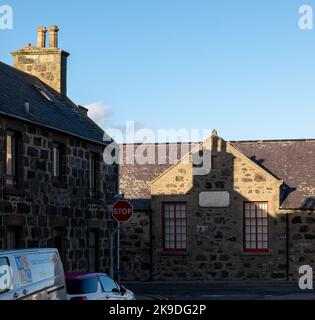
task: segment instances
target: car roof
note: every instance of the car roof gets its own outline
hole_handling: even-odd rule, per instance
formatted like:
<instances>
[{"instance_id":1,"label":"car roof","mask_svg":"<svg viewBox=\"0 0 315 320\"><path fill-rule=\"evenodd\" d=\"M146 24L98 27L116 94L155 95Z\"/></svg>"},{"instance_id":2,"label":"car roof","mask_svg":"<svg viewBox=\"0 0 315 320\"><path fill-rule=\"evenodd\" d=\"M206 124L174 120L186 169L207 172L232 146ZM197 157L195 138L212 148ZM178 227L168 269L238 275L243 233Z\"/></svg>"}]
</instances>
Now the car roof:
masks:
<instances>
[{"instance_id":1,"label":"car roof","mask_svg":"<svg viewBox=\"0 0 315 320\"><path fill-rule=\"evenodd\" d=\"M89 272L74 272L72 273L67 273L65 276L67 280L80 280L92 278L100 275L107 276L109 275L103 273Z\"/></svg>"}]
</instances>

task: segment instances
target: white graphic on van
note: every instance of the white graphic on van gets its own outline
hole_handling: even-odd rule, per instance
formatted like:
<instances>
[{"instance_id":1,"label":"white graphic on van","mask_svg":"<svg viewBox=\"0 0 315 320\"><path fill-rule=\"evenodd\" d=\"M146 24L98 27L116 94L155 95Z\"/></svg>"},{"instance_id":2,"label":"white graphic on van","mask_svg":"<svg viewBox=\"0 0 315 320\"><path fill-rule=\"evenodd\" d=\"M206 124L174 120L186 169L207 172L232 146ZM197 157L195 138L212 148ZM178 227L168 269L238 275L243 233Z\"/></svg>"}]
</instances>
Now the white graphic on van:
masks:
<instances>
[{"instance_id":1,"label":"white graphic on van","mask_svg":"<svg viewBox=\"0 0 315 320\"><path fill-rule=\"evenodd\" d=\"M15 256L15 259L17 267L19 274L21 284L33 283L32 282L32 274L30 268L30 266L28 260L26 256Z\"/></svg>"},{"instance_id":2,"label":"white graphic on van","mask_svg":"<svg viewBox=\"0 0 315 320\"><path fill-rule=\"evenodd\" d=\"M12 287L12 272L10 267L8 266L0 266L0 292L2 292L10 290Z\"/></svg>"},{"instance_id":3,"label":"white graphic on van","mask_svg":"<svg viewBox=\"0 0 315 320\"><path fill-rule=\"evenodd\" d=\"M9 265L8 259L4 257L5 258L0 257L0 293L2 293L10 290L13 286L13 273L11 268Z\"/></svg>"},{"instance_id":4,"label":"white graphic on van","mask_svg":"<svg viewBox=\"0 0 315 320\"><path fill-rule=\"evenodd\" d=\"M53 259L53 255L45 255L31 254L33 255L28 255L28 260L32 274L32 282L36 282L48 279L54 277L55 273L55 264Z\"/></svg>"}]
</instances>

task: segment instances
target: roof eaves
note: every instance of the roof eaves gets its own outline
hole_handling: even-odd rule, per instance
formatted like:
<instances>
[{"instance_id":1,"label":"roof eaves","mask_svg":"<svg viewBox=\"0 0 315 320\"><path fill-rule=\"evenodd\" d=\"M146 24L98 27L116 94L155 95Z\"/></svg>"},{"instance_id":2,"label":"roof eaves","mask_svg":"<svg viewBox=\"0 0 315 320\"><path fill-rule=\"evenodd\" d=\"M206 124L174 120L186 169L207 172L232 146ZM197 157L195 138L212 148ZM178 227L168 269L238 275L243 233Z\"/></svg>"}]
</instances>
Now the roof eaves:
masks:
<instances>
[{"instance_id":1,"label":"roof eaves","mask_svg":"<svg viewBox=\"0 0 315 320\"><path fill-rule=\"evenodd\" d=\"M104 141L102 142L97 140L93 140L67 131L51 126L43 124L39 122L33 121L25 118L10 114L6 113L7 112L0 111L0 114L26 122L43 127L50 129L67 134L81 139L87 141L95 143L101 145L105 146L111 143L111 141Z\"/></svg>"},{"instance_id":2,"label":"roof eaves","mask_svg":"<svg viewBox=\"0 0 315 320\"><path fill-rule=\"evenodd\" d=\"M284 203L280 206L280 210L286 210L290 211L292 210L309 211L315 211L315 207L309 208L307 208L299 206L294 206L290 204L286 206L286 204Z\"/></svg>"}]
</instances>

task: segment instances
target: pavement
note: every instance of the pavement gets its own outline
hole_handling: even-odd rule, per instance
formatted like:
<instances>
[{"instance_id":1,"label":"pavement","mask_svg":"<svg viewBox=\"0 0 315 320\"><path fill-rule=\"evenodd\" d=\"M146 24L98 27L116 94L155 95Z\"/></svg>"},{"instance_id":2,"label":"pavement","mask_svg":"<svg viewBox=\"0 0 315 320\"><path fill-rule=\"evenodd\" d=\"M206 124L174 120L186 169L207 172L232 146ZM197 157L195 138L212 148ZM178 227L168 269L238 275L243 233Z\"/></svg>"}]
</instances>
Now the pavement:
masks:
<instances>
[{"instance_id":1,"label":"pavement","mask_svg":"<svg viewBox=\"0 0 315 320\"><path fill-rule=\"evenodd\" d=\"M315 300L315 290L301 290L298 286L298 282L250 282L246 281L240 282L218 282L123 282L126 287L134 292L138 300Z\"/></svg>"}]
</instances>

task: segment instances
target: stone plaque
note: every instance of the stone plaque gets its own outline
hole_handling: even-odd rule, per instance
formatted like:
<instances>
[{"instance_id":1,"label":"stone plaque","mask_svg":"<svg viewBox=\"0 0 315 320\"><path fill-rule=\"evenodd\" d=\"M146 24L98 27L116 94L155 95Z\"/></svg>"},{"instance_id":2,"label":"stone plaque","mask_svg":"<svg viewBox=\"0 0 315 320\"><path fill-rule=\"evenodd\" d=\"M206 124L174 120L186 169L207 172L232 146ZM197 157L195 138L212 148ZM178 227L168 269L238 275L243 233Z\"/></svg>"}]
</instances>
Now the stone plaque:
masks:
<instances>
[{"instance_id":1,"label":"stone plaque","mask_svg":"<svg viewBox=\"0 0 315 320\"><path fill-rule=\"evenodd\" d=\"M214 207L218 208L220 207L222 208L229 207L230 203L230 193L227 191L209 191L207 192L201 192L199 195L199 205L202 207Z\"/></svg>"}]
</instances>

